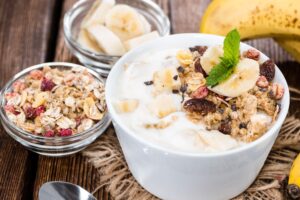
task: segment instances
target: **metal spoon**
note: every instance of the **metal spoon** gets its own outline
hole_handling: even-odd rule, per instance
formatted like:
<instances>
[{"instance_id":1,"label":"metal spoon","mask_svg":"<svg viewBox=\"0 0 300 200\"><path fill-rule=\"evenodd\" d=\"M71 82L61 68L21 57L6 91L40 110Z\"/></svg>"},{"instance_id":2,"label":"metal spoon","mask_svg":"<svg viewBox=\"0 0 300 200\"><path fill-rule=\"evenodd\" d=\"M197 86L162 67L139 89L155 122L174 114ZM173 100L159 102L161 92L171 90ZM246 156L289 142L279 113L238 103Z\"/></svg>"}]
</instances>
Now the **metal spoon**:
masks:
<instances>
[{"instance_id":1,"label":"metal spoon","mask_svg":"<svg viewBox=\"0 0 300 200\"><path fill-rule=\"evenodd\" d=\"M69 199L76 200L96 200L96 198L90 193L81 187L77 185L71 183L59 181L55 181L51 182L48 182L43 184L39 191L39 200L51 200L55 199L56 200L71 200Z\"/></svg>"}]
</instances>

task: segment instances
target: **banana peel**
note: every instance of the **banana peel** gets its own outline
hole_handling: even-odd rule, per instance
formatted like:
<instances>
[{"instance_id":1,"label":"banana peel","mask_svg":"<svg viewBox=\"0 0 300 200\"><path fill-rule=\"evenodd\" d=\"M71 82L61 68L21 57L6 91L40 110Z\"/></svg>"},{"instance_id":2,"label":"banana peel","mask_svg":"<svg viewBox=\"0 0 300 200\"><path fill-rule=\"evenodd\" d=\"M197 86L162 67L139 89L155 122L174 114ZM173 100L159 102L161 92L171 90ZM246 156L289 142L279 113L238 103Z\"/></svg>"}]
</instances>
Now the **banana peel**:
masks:
<instances>
[{"instance_id":1,"label":"banana peel","mask_svg":"<svg viewBox=\"0 0 300 200\"><path fill-rule=\"evenodd\" d=\"M267 37L300 38L300 0L251 0L253 1L245 0L213 0L206 10L203 17L200 28L200 32L222 35L226 35L231 30L235 28L240 32L241 39L245 39Z\"/></svg>"},{"instance_id":2,"label":"banana peel","mask_svg":"<svg viewBox=\"0 0 300 200\"><path fill-rule=\"evenodd\" d=\"M287 189L288 195L293 199L300 199L300 152L294 161L290 171L288 184Z\"/></svg>"},{"instance_id":3,"label":"banana peel","mask_svg":"<svg viewBox=\"0 0 300 200\"><path fill-rule=\"evenodd\" d=\"M290 39L279 38L275 38L275 41L288 52L293 56L296 61L300 63L300 40Z\"/></svg>"}]
</instances>

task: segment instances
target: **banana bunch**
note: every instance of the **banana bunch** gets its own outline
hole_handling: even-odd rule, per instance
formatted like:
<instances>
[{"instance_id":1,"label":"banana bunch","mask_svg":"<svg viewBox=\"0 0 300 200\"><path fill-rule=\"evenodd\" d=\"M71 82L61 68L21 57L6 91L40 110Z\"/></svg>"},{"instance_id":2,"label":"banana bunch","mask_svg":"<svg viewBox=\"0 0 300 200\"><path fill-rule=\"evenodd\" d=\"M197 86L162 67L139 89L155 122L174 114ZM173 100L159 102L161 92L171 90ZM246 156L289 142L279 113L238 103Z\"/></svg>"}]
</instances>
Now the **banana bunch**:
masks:
<instances>
[{"instance_id":1,"label":"banana bunch","mask_svg":"<svg viewBox=\"0 0 300 200\"><path fill-rule=\"evenodd\" d=\"M297 157L293 163L292 167L290 171L288 184L287 191L289 196L293 199L300 199L300 152Z\"/></svg>"},{"instance_id":2,"label":"banana bunch","mask_svg":"<svg viewBox=\"0 0 300 200\"><path fill-rule=\"evenodd\" d=\"M246 0L213 0L208 7L203 17L200 27L200 32L215 34L224 35L234 28L238 30L241 36L241 39L247 39L267 37L272 37L284 48L294 56L296 60L300 62L300 0L255 0L250 1Z\"/></svg>"},{"instance_id":3,"label":"banana bunch","mask_svg":"<svg viewBox=\"0 0 300 200\"><path fill-rule=\"evenodd\" d=\"M157 31L151 32L151 26L144 16L137 12L134 8L124 4L116 4L115 0L96 0L86 15L81 24L77 40L79 44L83 46L86 49L98 53L104 53L110 55L120 56L144 42L157 38L159 35Z\"/></svg>"}]
</instances>

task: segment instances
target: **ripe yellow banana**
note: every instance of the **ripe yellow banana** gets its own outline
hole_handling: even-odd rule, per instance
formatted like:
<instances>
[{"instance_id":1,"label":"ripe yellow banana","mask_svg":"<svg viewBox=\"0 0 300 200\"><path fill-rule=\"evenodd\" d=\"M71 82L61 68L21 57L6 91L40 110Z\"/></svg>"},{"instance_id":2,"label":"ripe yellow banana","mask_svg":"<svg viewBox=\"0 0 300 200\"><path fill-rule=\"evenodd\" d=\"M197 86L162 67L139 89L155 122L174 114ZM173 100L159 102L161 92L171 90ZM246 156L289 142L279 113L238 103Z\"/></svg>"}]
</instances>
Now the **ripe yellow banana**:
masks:
<instances>
[{"instance_id":1,"label":"ripe yellow banana","mask_svg":"<svg viewBox=\"0 0 300 200\"><path fill-rule=\"evenodd\" d=\"M296 199L300 199L300 152L294 161L290 171L288 185L288 193L291 198Z\"/></svg>"},{"instance_id":2,"label":"ripe yellow banana","mask_svg":"<svg viewBox=\"0 0 300 200\"><path fill-rule=\"evenodd\" d=\"M275 37L289 37L300 38L300 0L251 0L253 1L245 0L214 0L208 7L204 15L201 23L200 32L225 35L234 28L237 28L240 34L242 39L274 36Z\"/></svg>"},{"instance_id":3,"label":"ripe yellow banana","mask_svg":"<svg viewBox=\"0 0 300 200\"><path fill-rule=\"evenodd\" d=\"M288 52L299 62L300 62L300 40L292 39L276 38L278 39L275 39L280 45L281 46Z\"/></svg>"}]
</instances>

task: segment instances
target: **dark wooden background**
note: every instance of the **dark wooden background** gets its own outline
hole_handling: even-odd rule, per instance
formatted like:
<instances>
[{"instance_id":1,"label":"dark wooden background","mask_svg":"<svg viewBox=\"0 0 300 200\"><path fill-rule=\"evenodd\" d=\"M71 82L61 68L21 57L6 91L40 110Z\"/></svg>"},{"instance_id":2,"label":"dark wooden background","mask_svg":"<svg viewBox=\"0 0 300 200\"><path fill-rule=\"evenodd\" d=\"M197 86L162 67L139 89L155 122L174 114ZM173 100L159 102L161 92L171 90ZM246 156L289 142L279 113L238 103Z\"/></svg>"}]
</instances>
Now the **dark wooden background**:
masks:
<instances>
[{"instance_id":1,"label":"dark wooden background","mask_svg":"<svg viewBox=\"0 0 300 200\"><path fill-rule=\"evenodd\" d=\"M59 61L78 62L69 52L64 43L62 31L62 21L64 14L72 5L77 0L0 0L0 88L17 72L29 66L40 63L52 61ZM79 153L73 156L61 158L51 158L40 156L25 149L6 134L1 125L0 127L0 199L37 199L38 190L43 183L48 181L59 180L67 181L80 185L89 191L93 191L96 187L97 173L87 161ZM199 22L204 11L210 0L155 0L164 10L169 17L172 25L172 33L193 32L198 32ZM300 83L299 78L300 68L299 64L293 62L292 58L271 39L260 39L247 42L264 52L276 61L278 65L284 73L290 85L296 87L300 88ZM95 195L99 199L110 199L109 194L102 189ZM291 111L296 112L299 108L299 104L292 102Z\"/></svg>"}]
</instances>

